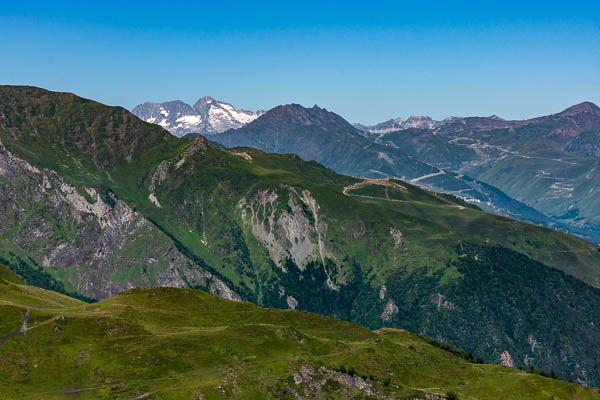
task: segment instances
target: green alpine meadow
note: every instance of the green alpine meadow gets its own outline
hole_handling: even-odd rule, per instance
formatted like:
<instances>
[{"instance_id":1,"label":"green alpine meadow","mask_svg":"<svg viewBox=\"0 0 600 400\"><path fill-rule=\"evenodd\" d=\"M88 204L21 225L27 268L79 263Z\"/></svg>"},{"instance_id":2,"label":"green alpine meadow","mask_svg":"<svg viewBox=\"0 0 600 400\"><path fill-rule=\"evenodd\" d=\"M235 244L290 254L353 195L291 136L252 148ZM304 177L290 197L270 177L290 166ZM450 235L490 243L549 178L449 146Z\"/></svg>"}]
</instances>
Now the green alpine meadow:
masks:
<instances>
[{"instance_id":1,"label":"green alpine meadow","mask_svg":"<svg viewBox=\"0 0 600 400\"><path fill-rule=\"evenodd\" d=\"M400 329L384 328L373 331L357 325L302 311L261 308L246 302L236 302L215 297L199 290L175 288L131 289L113 297L90 304L50 291L27 285L7 268L0 266L0 335L20 330L23 318L27 319L25 331L0 343L0 397L10 399L113 399L117 398L196 399L242 398L247 399L347 398L382 399L479 399L483 398L542 399L598 399L600 395L597 390L519 369L473 362L464 352Z\"/></svg>"},{"instance_id":2,"label":"green alpine meadow","mask_svg":"<svg viewBox=\"0 0 600 400\"><path fill-rule=\"evenodd\" d=\"M175 137L160 126L144 122L121 107L111 107L75 95L26 86L0 86L0 264L4 265L0 287L0 336L18 332L0 343L0 397L7 398L279 398L518 399L598 398L598 391L580 386L600 387L600 253L598 246L572 235L484 211L454 196L426 191L400 179L348 177L293 154L269 154L247 146L227 149L200 136L189 140Z\"/></svg>"}]
</instances>

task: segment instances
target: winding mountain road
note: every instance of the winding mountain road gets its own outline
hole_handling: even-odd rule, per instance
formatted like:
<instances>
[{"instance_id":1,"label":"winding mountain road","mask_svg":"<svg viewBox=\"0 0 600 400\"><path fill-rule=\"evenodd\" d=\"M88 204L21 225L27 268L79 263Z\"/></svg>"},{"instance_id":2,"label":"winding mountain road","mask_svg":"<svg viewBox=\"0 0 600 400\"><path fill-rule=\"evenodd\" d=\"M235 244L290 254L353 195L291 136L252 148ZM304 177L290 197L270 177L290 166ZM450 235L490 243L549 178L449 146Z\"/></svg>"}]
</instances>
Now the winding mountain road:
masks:
<instances>
[{"instance_id":1,"label":"winding mountain road","mask_svg":"<svg viewBox=\"0 0 600 400\"><path fill-rule=\"evenodd\" d=\"M372 196L361 195L357 195L349 193L349 191L357 189L367 185L377 185L389 187L398 189L402 191L406 191L407 189L406 187L394 182L388 177L384 178L359 178L361 181L345 187L343 189L343 195L350 196L370 197Z\"/></svg>"}]
</instances>

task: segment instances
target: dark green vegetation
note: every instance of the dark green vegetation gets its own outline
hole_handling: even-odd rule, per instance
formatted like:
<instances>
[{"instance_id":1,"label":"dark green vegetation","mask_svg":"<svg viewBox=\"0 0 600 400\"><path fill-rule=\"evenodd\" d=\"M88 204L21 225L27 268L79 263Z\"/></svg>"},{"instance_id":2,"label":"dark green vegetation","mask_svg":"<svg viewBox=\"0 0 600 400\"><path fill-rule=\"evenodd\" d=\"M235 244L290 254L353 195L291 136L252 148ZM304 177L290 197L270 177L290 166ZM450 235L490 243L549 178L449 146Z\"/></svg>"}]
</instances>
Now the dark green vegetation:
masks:
<instances>
[{"instance_id":1,"label":"dark green vegetation","mask_svg":"<svg viewBox=\"0 0 600 400\"><path fill-rule=\"evenodd\" d=\"M455 268L463 278L447 285L442 293L430 295L442 277L441 273L416 275L408 279L393 276L388 282L389 291L404 294L394 298L400 312L395 315L396 325L434 337L442 337L451 343L457 343L485 359L492 359L491 349L500 345L502 335L507 341L505 357L509 354L536 354L528 357L527 364L514 360L514 366L527 367L543 366L549 371L559 371L576 368L572 362L574 354L580 351L582 343L567 343L561 339L565 329L585 339L585 348L590 356L588 368L593 368L600 356L600 346L593 321L600 319L598 291L558 271L550 269L522 255L499 247L464 244L459 248L460 258L448 265ZM477 343L472 342L471 332L477 332ZM453 333L448 332L443 326L454 326Z\"/></svg>"},{"instance_id":2,"label":"dark green vegetation","mask_svg":"<svg viewBox=\"0 0 600 400\"><path fill-rule=\"evenodd\" d=\"M268 154L251 148L221 149L213 147L200 137L192 141L177 139L159 127L142 122L120 107L109 107L69 94L48 92L34 87L0 87L0 254L14 271L20 271L19 259L33 268L39 265L68 291L101 300L133 287L164 286L198 288L228 299L241 299L261 305L315 311L371 327L408 328L462 348L485 361L553 371L563 378L590 385L600 385L598 360L600 255L595 245L572 236L481 211L452 196L435 194L395 179L362 179L344 176L292 154Z\"/></svg>"},{"instance_id":3,"label":"dark green vegetation","mask_svg":"<svg viewBox=\"0 0 600 400\"><path fill-rule=\"evenodd\" d=\"M371 331L353 324L310 313L260 308L249 303L234 302L213 297L203 292L186 289L135 289L91 305L48 291L25 285L0 265L0 328L18 330L26 309L30 310L30 328L25 335L15 336L0 343L0 397L14 399L46 399L63 398L98 399L128 398L173 399L268 398L279 399L316 398L425 399L432 395L441 395L448 399L598 399L600 395L596 390L517 369L470 362L463 352L404 331L389 328Z\"/></svg>"},{"instance_id":4,"label":"dark green vegetation","mask_svg":"<svg viewBox=\"0 0 600 400\"><path fill-rule=\"evenodd\" d=\"M33 260L29 258L28 263L18 258L11 261L0 257L0 263L7 265L11 265L12 270L20 279L22 278L27 284L49 290L51 290L68 295L87 302L93 302L94 300L75 292L68 292L66 291L63 283L55 278L47 272ZM10 252L11 256L15 257L14 253Z\"/></svg>"}]
</instances>

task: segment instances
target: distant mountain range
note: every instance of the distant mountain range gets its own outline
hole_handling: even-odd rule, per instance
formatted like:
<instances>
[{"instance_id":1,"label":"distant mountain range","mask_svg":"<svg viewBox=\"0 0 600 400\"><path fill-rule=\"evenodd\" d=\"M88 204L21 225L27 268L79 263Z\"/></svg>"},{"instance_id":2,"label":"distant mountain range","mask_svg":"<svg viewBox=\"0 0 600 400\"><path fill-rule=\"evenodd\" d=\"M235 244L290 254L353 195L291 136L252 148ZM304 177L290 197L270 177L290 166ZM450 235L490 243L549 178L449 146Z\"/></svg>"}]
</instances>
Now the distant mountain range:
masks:
<instances>
[{"instance_id":1,"label":"distant mountain range","mask_svg":"<svg viewBox=\"0 0 600 400\"><path fill-rule=\"evenodd\" d=\"M558 113L526 120L506 120L494 115L487 117L448 117L442 120L434 120L427 116L412 116L406 119L396 118L370 126L357 123L351 124L337 114L317 106L309 108L296 104L278 106L267 112L260 111L256 113L238 109L227 103L204 97L192 107L180 101L161 103L145 103L133 109L134 114L148 122L159 124L177 136L195 137L208 134L212 141L229 147L242 146L255 147L268 152L297 154L305 160L314 160L338 172L363 177L395 177L410 181L427 189L453 194L478 205L484 209L578 235L600 244L600 188L597 183L600 178L600 108L587 101Z\"/></svg>"},{"instance_id":2,"label":"distant mountain range","mask_svg":"<svg viewBox=\"0 0 600 400\"><path fill-rule=\"evenodd\" d=\"M439 121L434 120L428 116L415 116L413 115L406 119L398 118L393 119L370 126L365 125L358 123L353 124L356 128L369 133L386 133L398 130L413 128L428 129L434 129L454 121L461 118L451 116Z\"/></svg>"},{"instance_id":3,"label":"distant mountain range","mask_svg":"<svg viewBox=\"0 0 600 400\"><path fill-rule=\"evenodd\" d=\"M524 120L509 121L496 118L473 117L457 119L434 129L408 129L392 132L372 138L374 142L402 149L413 157L445 170L471 177L499 189L515 200L525 204L549 218L544 225L580 235L600 244L600 157L600 108L588 101L568 108L560 113Z\"/></svg>"},{"instance_id":4,"label":"distant mountain range","mask_svg":"<svg viewBox=\"0 0 600 400\"><path fill-rule=\"evenodd\" d=\"M268 152L297 154L305 160L314 160L338 172L363 177L397 177L429 189L454 194L487 210L579 235L600 244L600 196L596 196L600 174L597 160L600 153L600 119L598 106L585 102L552 115L519 121L505 120L494 115L489 117L450 117L438 122L427 117L411 117L406 120L397 119L370 126L349 123L338 115L317 106L306 108L296 104L278 106L246 125L215 135L211 139L228 147L243 146L255 147Z\"/></svg>"},{"instance_id":5,"label":"distant mountain range","mask_svg":"<svg viewBox=\"0 0 600 400\"><path fill-rule=\"evenodd\" d=\"M243 146L254 147L270 153L295 153L305 160L314 160L338 172L355 176L375 178L388 177L396 177L408 180L414 179L427 175L436 175L440 181L451 180L447 185L456 184L454 180L444 174L437 168L422 162L391 146L375 143L364 136L362 131L356 128L340 116L316 105L309 109L297 104L288 104L275 107L256 120L238 129L232 129L210 138L227 147Z\"/></svg>"},{"instance_id":6,"label":"distant mountain range","mask_svg":"<svg viewBox=\"0 0 600 400\"><path fill-rule=\"evenodd\" d=\"M231 129L238 128L252 121L261 115L263 111L253 112L235 108L231 104L215 100L209 96L200 98L193 106L178 100L161 103L147 102L139 105L132 109L132 113L147 122L158 124L173 134L179 137L189 133L199 133L205 135L211 135Z\"/></svg>"}]
</instances>

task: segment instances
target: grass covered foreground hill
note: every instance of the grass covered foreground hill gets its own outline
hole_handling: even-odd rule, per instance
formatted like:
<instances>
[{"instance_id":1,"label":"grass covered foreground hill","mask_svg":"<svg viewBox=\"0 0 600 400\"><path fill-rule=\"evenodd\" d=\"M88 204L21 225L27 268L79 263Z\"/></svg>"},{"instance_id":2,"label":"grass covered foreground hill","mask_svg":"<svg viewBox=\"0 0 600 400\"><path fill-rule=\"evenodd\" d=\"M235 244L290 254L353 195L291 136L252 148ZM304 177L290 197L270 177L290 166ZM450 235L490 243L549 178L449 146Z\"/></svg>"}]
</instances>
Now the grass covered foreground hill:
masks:
<instances>
[{"instance_id":1,"label":"grass covered foreground hill","mask_svg":"<svg viewBox=\"0 0 600 400\"><path fill-rule=\"evenodd\" d=\"M0 260L32 285L102 300L131 288L164 286L201 289L226 299L247 301L263 306L304 310L324 314L372 328L405 328L462 348L489 362L528 368L540 368L586 385L600 385L600 292L600 253L594 245L572 236L484 212L454 197L432 193L395 179L362 179L344 176L290 154L267 154L251 148L221 149L209 145L203 137L190 141L176 138L158 126L143 122L120 107L109 107L74 95L27 87L2 86L0 90Z\"/></svg>"},{"instance_id":2,"label":"grass covered foreground hill","mask_svg":"<svg viewBox=\"0 0 600 400\"><path fill-rule=\"evenodd\" d=\"M403 330L387 329L372 331L353 324L305 312L259 308L249 303L224 300L199 291L168 288L131 290L91 305L48 291L26 285L0 265L0 325L4 331L19 330L25 313L29 310L28 331L0 342L0 398L48 399L76 397L82 399L123 398L174 399L262 398L293 399L304 398L443 399L600 399L597 390L511 368L469 362L456 350L445 350Z\"/></svg>"}]
</instances>

